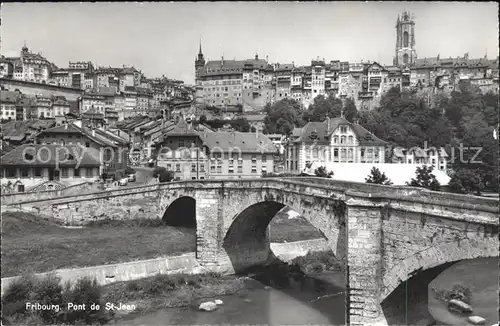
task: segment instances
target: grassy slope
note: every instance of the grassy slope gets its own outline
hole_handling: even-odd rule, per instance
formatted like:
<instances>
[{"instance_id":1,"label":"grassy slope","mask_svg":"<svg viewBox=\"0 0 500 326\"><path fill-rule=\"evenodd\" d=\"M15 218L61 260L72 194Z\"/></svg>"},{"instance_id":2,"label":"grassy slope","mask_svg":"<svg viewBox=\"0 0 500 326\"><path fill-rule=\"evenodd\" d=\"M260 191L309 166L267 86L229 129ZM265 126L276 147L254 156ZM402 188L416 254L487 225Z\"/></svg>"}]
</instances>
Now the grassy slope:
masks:
<instances>
[{"instance_id":1,"label":"grassy slope","mask_svg":"<svg viewBox=\"0 0 500 326\"><path fill-rule=\"evenodd\" d=\"M180 228L163 225L157 221L149 221L152 223L122 222L104 223L80 229L72 229L64 228L53 221L25 213L4 213L2 217L2 260L1 265L2 269L1 276L6 277L20 275L25 273L49 271L55 269L91 266L124 262L146 259L195 251L196 238L194 229ZM306 221L302 219L289 219L283 214L278 214L271 223L271 242L291 242L321 237L320 233Z\"/></svg>"},{"instance_id":2,"label":"grassy slope","mask_svg":"<svg viewBox=\"0 0 500 326\"><path fill-rule=\"evenodd\" d=\"M155 227L119 226L107 226L72 229L63 228L55 223L29 214L5 213L2 217L2 277L13 276L31 272L42 272L60 268L82 267L123 262L195 251L195 237L194 230L174 228L166 226Z\"/></svg>"}]
</instances>

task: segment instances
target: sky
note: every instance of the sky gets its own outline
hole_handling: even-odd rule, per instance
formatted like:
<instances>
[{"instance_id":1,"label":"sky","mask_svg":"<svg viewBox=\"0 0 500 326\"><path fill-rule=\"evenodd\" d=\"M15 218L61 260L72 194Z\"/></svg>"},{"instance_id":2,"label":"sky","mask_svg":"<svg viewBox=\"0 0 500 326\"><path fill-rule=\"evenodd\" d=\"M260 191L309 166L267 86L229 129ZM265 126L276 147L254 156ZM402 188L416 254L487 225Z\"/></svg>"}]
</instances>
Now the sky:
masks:
<instances>
[{"instance_id":1,"label":"sky","mask_svg":"<svg viewBox=\"0 0 500 326\"><path fill-rule=\"evenodd\" d=\"M307 66L313 58L347 61L375 61L389 65L394 55L396 39L395 25L398 14L408 10L415 15L415 39L418 58L437 56L446 57L462 56L468 52L470 58L483 57L487 51L489 59L498 56L498 4L494 2L316 2L266 2L116 3L3 3L1 9L1 53L7 57L18 56L25 41L31 52L41 52L43 56L60 67L67 67L69 61L90 61L100 66L134 66L151 78L163 75L192 84L194 80L194 62L201 41L205 60L235 59L239 60L253 58L256 54L272 63L293 63Z\"/></svg>"}]
</instances>

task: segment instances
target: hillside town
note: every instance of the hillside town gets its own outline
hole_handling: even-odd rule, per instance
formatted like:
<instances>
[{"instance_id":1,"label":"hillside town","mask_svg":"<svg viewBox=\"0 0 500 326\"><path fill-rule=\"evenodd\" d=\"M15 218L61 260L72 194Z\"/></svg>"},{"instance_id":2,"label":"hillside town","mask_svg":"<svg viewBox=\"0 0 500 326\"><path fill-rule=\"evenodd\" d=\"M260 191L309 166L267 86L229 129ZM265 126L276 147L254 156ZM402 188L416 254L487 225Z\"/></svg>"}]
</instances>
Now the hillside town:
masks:
<instances>
[{"instance_id":1,"label":"hillside town","mask_svg":"<svg viewBox=\"0 0 500 326\"><path fill-rule=\"evenodd\" d=\"M418 58L415 44L415 22L411 13L403 12L396 20L396 47L392 66L372 61L352 62L314 58L309 66L298 66L293 63L271 63L267 57L241 60L205 60L201 42L194 64L195 86L165 77L148 78L136 67L101 67L87 61L69 62L66 68L59 67L39 53L31 52L25 42L18 57L0 57L2 163L2 187L7 192L27 192L68 187L91 181L115 183L125 177L132 167L143 166L162 168L172 172L172 180L221 178L230 179L286 174L313 174L317 168L327 168L334 172L334 178L355 180L353 174L339 172L354 168L366 171L355 179L361 182L374 166L404 185L413 175L417 166L430 165L440 182L446 186L453 172L449 150L443 145L416 143L395 143L375 133L366 117L377 110L391 92L409 92L432 108L439 100L458 92L464 83L479 90L481 94L498 94L498 58L469 58L468 54L454 58L440 54L432 58ZM51 161L39 164L25 163L25 149L37 150L46 145L55 150L56 146L89 148L84 166L73 169L55 166ZM283 105L295 105L301 121L290 121L283 127L283 121L273 118ZM113 154L112 162L103 162L102 157L105 151ZM240 148L240 153L230 153L233 148ZM327 112L317 113L327 104ZM172 152L161 152L167 146ZM394 155L395 145L401 149Z\"/></svg>"},{"instance_id":2,"label":"hillside town","mask_svg":"<svg viewBox=\"0 0 500 326\"><path fill-rule=\"evenodd\" d=\"M2 325L454 325L498 325L499 193L499 100L498 3L489 2L240 2L7 3L0 6L0 154Z\"/></svg>"}]
</instances>

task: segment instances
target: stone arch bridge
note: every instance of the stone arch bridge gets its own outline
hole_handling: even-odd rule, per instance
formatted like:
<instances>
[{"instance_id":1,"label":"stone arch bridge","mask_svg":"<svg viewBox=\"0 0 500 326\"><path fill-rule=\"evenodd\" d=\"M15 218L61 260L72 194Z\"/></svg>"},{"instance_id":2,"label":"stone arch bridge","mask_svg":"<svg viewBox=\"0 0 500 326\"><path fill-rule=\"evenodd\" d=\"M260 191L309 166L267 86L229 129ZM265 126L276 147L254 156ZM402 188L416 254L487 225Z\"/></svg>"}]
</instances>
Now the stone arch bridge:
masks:
<instances>
[{"instance_id":1,"label":"stone arch bridge","mask_svg":"<svg viewBox=\"0 0 500 326\"><path fill-rule=\"evenodd\" d=\"M182 181L149 186L124 188L117 190L53 199L12 204L13 209L31 207L43 214L75 224L100 218L164 217L170 208L183 201L195 206L197 234L197 258L201 264L212 270L230 272L263 262L270 254L267 224L280 209L287 206L299 213L323 233L335 255L346 261L347 321L350 325L387 325L381 306L382 301L401 283L420 271L459 260L498 256L498 200L472 196L450 194L409 187L385 186L329 180L318 178L281 178L275 179Z\"/></svg>"}]
</instances>

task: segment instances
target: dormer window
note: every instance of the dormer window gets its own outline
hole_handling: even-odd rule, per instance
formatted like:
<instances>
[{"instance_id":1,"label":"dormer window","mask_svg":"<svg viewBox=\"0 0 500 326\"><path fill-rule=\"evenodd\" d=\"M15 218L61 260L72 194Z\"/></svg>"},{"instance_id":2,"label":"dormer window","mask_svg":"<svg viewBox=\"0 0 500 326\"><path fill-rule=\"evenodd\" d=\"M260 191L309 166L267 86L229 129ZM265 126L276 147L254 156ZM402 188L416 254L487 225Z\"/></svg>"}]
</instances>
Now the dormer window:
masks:
<instances>
[{"instance_id":1,"label":"dormer window","mask_svg":"<svg viewBox=\"0 0 500 326\"><path fill-rule=\"evenodd\" d=\"M340 128L340 132L343 133L347 133L347 127L345 126L341 126Z\"/></svg>"}]
</instances>

